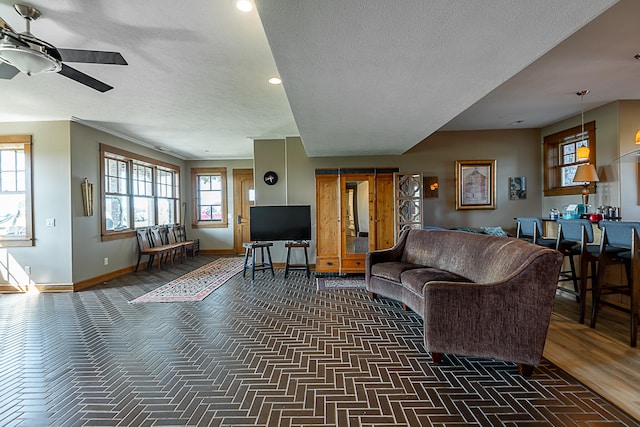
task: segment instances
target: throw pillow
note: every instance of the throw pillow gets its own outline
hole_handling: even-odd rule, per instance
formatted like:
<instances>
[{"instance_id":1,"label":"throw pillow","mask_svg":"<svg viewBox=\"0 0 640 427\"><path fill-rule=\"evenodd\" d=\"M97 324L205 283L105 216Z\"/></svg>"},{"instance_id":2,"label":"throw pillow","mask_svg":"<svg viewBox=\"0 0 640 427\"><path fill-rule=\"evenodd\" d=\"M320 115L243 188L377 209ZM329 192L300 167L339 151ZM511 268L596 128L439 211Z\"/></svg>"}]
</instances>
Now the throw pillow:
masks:
<instances>
[{"instance_id":1,"label":"throw pillow","mask_svg":"<svg viewBox=\"0 0 640 427\"><path fill-rule=\"evenodd\" d=\"M499 227L481 227L482 232L490 235L504 237L508 237L508 235L502 228L498 226Z\"/></svg>"}]
</instances>

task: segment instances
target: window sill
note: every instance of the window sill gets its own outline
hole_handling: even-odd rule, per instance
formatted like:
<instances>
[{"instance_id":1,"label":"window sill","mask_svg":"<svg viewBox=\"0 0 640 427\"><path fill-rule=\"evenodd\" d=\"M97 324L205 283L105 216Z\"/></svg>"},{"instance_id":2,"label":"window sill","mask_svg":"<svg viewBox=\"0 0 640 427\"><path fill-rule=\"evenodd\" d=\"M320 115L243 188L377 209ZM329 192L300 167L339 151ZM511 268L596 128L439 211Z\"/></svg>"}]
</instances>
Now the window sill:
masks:
<instances>
[{"instance_id":1,"label":"window sill","mask_svg":"<svg viewBox=\"0 0 640 427\"><path fill-rule=\"evenodd\" d=\"M228 227L228 223L196 223L191 225L193 229L194 228L226 228Z\"/></svg>"},{"instance_id":2,"label":"window sill","mask_svg":"<svg viewBox=\"0 0 640 427\"><path fill-rule=\"evenodd\" d=\"M546 189L544 191L544 197L551 196L576 195L582 194L583 186L581 185L577 185L573 186L563 187L558 188ZM589 194L596 194L596 186L592 183L588 186Z\"/></svg>"},{"instance_id":3,"label":"window sill","mask_svg":"<svg viewBox=\"0 0 640 427\"><path fill-rule=\"evenodd\" d=\"M9 239L7 238L0 238L0 247L26 247L35 246L34 239L30 238Z\"/></svg>"},{"instance_id":4,"label":"window sill","mask_svg":"<svg viewBox=\"0 0 640 427\"><path fill-rule=\"evenodd\" d=\"M131 238L135 236L135 231L133 230L125 230L127 231L115 232L103 232L101 239L103 241L109 241L121 239Z\"/></svg>"}]
</instances>

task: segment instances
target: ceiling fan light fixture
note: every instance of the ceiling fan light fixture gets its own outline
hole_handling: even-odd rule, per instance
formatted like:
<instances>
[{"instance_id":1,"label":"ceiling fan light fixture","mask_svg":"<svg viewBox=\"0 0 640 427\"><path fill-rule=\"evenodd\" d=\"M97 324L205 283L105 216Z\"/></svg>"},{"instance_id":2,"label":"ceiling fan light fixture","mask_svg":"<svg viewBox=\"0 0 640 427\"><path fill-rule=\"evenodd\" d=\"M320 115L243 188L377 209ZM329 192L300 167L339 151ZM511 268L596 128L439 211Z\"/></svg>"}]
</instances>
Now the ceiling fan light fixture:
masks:
<instances>
[{"instance_id":1,"label":"ceiling fan light fixture","mask_svg":"<svg viewBox=\"0 0 640 427\"><path fill-rule=\"evenodd\" d=\"M21 72L28 75L33 75L45 72L57 72L61 70L62 66L61 62L47 54L39 50L18 46L9 42L5 37L0 42L0 60L16 68Z\"/></svg>"}]
</instances>

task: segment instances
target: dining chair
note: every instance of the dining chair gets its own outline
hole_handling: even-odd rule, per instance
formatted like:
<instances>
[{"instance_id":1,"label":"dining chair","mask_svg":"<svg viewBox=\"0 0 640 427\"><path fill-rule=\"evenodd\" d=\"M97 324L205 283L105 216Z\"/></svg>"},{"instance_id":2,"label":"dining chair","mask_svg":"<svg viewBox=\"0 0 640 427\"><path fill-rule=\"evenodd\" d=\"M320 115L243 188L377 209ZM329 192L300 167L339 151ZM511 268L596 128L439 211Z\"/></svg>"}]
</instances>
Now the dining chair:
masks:
<instances>
[{"instance_id":1,"label":"dining chair","mask_svg":"<svg viewBox=\"0 0 640 427\"><path fill-rule=\"evenodd\" d=\"M580 305L579 322L584 323L586 309L587 285L587 280L591 277L593 289L597 280L597 262L599 258L600 250L600 245L593 244L594 238L593 228L591 222L585 219L558 219L558 232L556 244L556 249L569 259L571 271L567 273L567 277L561 278L559 282L572 280L574 286L573 290L567 288L559 285L558 289L564 292L568 292L575 295ZM575 255L580 257L580 269L579 274L577 273L574 259ZM588 273L590 268L591 274Z\"/></svg>"},{"instance_id":2,"label":"dining chair","mask_svg":"<svg viewBox=\"0 0 640 427\"><path fill-rule=\"evenodd\" d=\"M630 313L630 347L637 347L637 340L638 324L640 317L639 313L640 295L640 260L638 251L640 250L640 222L601 221L602 239L600 247L600 260L597 284L594 288L592 306L591 325L593 329L596 325L600 305L606 305ZM626 283L609 283L605 281L607 267L623 264L626 277ZM629 307L624 306L601 298L605 295L620 294L629 296Z\"/></svg>"}]
</instances>

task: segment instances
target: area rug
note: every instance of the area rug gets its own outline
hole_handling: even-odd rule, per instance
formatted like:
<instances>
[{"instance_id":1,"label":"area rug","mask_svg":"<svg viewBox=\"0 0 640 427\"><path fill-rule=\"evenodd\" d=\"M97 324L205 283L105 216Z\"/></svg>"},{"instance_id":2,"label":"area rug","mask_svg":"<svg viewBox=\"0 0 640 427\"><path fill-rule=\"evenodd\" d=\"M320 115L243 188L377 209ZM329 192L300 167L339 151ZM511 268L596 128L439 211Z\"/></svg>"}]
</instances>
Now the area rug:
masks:
<instances>
[{"instance_id":1,"label":"area rug","mask_svg":"<svg viewBox=\"0 0 640 427\"><path fill-rule=\"evenodd\" d=\"M244 261L242 257L235 257L231 258L220 258L191 272L184 275L142 296L130 301L131 304L150 302L179 302L198 301L202 300L236 274L242 271L244 266Z\"/></svg>"},{"instance_id":2,"label":"area rug","mask_svg":"<svg viewBox=\"0 0 640 427\"><path fill-rule=\"evenodd\" d=\"M366 289L365 281L364 276L347 276L345 277L319 277L316 279L317 283L317 290L328 290L351 289Z\"/></svg>"}]
</instances>

